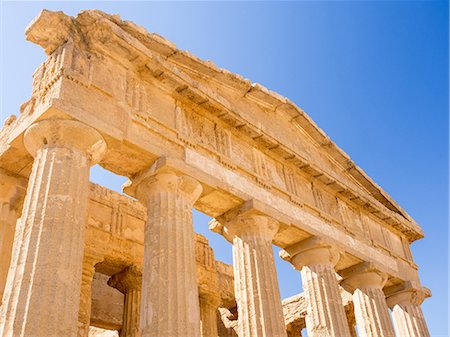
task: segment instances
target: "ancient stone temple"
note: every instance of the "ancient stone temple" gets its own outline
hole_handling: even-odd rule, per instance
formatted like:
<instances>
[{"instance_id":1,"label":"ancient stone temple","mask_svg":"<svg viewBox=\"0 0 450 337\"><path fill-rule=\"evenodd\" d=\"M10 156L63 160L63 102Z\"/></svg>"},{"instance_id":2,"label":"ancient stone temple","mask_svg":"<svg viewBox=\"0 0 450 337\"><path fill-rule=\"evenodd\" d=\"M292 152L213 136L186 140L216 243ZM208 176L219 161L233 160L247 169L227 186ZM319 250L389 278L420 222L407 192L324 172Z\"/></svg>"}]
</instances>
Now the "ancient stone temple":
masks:
<instances>
[{"instance_id":1,"label":"ancient stone temple","mask_svg":"<svg viewBox=\"0 0 450 337\"><path fill-rule=\"evenodd\" d=\"M32 97L21 106L20 116L8 118L0 134L1 265L0 290L3 295L0 313L0 337L87 337L98 328L118 331L121 337L300 337L305 328L309 337L420 337L430 337L420 304L431 292L421 285L409 244L423 237L423 231L408 214L349 158L300 108L286 98L175 47L171 42L115 15L89 10L70 17L61 12L42 11L26 30L26 38L44 49L49 58L34 72ZM207 240L193 231L192 208L211 216L210 229L222 235L233 247L233 267L216 260ZM303 293L281 300L272 247L281 247L281 257L301 274ZM89 182L90 167L96 164L129 180L120 194Z\"/></svg>"}]
</instances>

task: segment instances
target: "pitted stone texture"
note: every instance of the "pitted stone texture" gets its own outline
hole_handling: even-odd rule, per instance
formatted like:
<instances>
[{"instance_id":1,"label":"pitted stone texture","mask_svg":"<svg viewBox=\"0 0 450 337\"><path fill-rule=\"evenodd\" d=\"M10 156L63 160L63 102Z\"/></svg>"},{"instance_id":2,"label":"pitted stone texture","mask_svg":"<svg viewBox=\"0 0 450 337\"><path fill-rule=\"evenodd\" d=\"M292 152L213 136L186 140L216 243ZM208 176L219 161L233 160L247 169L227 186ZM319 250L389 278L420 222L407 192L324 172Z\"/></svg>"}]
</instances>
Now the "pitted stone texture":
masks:
<instances>
[{"instance_id":1,"label":"pitted stone texture","mask_svg":"<svg viewBox=\"0 0 450 337\"><path fill-rule=\"evenodd\" d=\"M35 157L21 219L18 223L17 235L20 246L16 259L16 267L8 285L13 290L2 306L0 333L1 337L45 337L76 336L81 283L83 246L88 195L89 171L94 153L97 161L105 150L103 138L93 129L75 121L45 120L32 125L25 134L25 145ZM77 130L76 137L70 132Z\"/></svg>"},{"instance_id":2,"label":"pitted stone texture","mask_svg":"<svg viewBox=\"0 0 450 337\"><path fill-rule=\"evenodd\" d=\"M19 118L8 122L0 137L0 166L26 177L30 174L31 158L21 144L23 132L33 121L51 118L72 118L94 126L104 134L111 146L101 166L121 175L132 177L161 157L171 158L174 169L200 179L205 191L196 203L197 209L211 216L219 216L240 205L244 200L255 199L264 205L264 214L280 221L280 229L274 239L276 246L287 247L312 235L320 235L344 249L341 270L361 261L373 261L391 276L390 284L407 279L419 280L408 244L424 236L417 224L311 121L304 111L285 98L239 76L217 67L177 48L166 40L114 15L93 10L83 12L72 18L60 12L43 11L26 31L27 38L43 47L49 56L34 74L32 97L21 108ZM43 137L36 137L25 144L32 154L37 140L53 147L54 140L65 137L69 147L81 146L95 163L96 146L91 144L87 148L82 145L93 136L88 132L80 138L78 125L63 132L55 126ZM90 232L110 243L120 241L119 235L136 238L137 232L123 231L124 215L118 206L109 224L116 236L97 227ZM126 266L140 248L124 240L120 244L126 256L119 261L113 260L115 274Z\"/></svg>"},{"instance_id":3,"label":"pitted stone texture","mask_svg":"<svg viewBox=\"0 0 450 337\"><path fill-rule=\"evenodd\" d=\"M142 269L144 250L143 244L144 238L144 227L146 219L146 208L139 202L129 197L91 183L88 226L85 245L85 250L99 253L104 256L104 261L97 266L98 271L94 277L92 314L91 321L93 325L111 329L119 330L122 325L122 317L124 297L122 293L107 285L104 278L101 283L97 276L105 274L114 275L130 265L135 265ZM200 296L219 294L222 307L231 308L236 306L233 287L233 267L216 260L212 250L208 244L208 240L196 233L194 241L196 256L197 283ZM118 299L117 295L121 295Z\"/></svg>"},{"instance_id":4,"label":"pitted stone texture","mask_svg":"<svg viewBox=\"0 0 450 337\"><path fill-rule=\"evenodd\" d=\"M70 149L70 153L80 152L85 157L89 166L95 165L102 159L106 152L106 143L102 136L93 128L80 122L72 120L56 119L49 119L35 123L29 127L24 136L24 146L31 155L36 158L39 151L43 149L62 148ZM51 172L55 174L58 172Z\"/></svg>"},{"instance_id":5,"label":"pitted stone texture","mask_svg":"<svg viewBox=\"0 0 450 337\"><path fill-rule=\"evenodd\" d=\"M218 306L220 302L220 297L218 294L214 294L208 295L204 294L200 296L200 308L201 330L201 337L214 337L218 336L218 325L217 327L218 319Z\"/></svg>"},{"instance_id":6,"label":"pitted stone texture","mask_svg":"<svg viewBox=\"0 0 450 337\"><path fill-rule=\"evenodd\" d=\"M395 335L384 293L382 289L388 277L371 266L363 263L360 268L356 268L355 271L345 276L345 278L342 284L346 288L353 291L353 298L356 321L359 336L364 337L394 337Z\"/></svg>"},{"instance_id":7,"label":"pitted stone texture","mask_svg":"<svg viewBox=\"0 0 450 337\"><path fill-rule=\"evenodd\" d=\"M330 265L319 265L304 266L301 272L303 288L305 292L307 303L307 308L306 325L308 329L308 336L319 336L324 337L343 336L350 336L347 320L345 314L344 308L339 290L335 271Z\"/></svg>"},{"instance_id":8,"label":"pitted stone texture","mask_svg":"<svg viewBox=\"0 0 450 337\"><path fill-rule=\"evenodd\" d=\"M286 337L286 328L285 328L277 277L273 255L272 240L278 229L278 223L271 218L260 214L254 214L250 211L249 213L243 213L229 219L223 218L223 232L226 238L233 243L233 260L236 301L238 305L238 319L239 335L249 337ZM215 223L211 223L212 229Z\"/></svg>"},{"instance_id":9,"label":"pitted stone texture","mask_svg":"<svg viewBox=\"0 0 450 337\"><path fill-rule=\"evenodd\" d=\"M145 227L143 280L142 291L141 320L142 337L170 336L175 337L198 337L200 333L200 315L196 272L192 210L193 205L202 192L202 187L194 178L169 172L164 172L151 175L144 174L142 179L137 178L133 183L137 186L135 194L138 198L147 204L148 213Z\"/></svg>"},{"instance_id":10,"label":"pitted stone texture","mask_svg":"<svg viewBox=\"0 0 450 337\"><path fill-rule=\"evenodd\" d=\"M142 277L142 272L135 266L130 266L121 272L112 276L108 283L108 285L117 289L124 294L123 318L122 323L122 327L120 331L120 337L141 337L140 328L140 311L141 299Z\"/></svg>"},{"instance_id":11,"label":"pitted stone texture","mask_svg":"<svg viewBox=\"0 0 450 337\"><path fill-rule=\"evenodd\" d=\"M99 272L95 272L92 284L92 297L91 320L91 325L94 326L109 330L119 331L122 326L123 317L124 295L115 288L109 286L107 283L111 276Z\"/></svg>"},{"instance_id":12,"label":"pitted stone texture","mask_svg":"<svg viewBox=\"0 0 450 337\"><path fill-rule=\"evenodd\" d=\"M359 336L376 337L393 337L395 336L389 315L383 291L381 289L367 288L363 288L361 289L356 289L353 296L355 308L355 313Z\"/></svg>"},{"instance_id":13,"label":"pitted stone texture","mask_svg":"<svg viewBox=\"0 0 450 337\"><path fill-rule=\"evenodd\" d=\"M308 331L308 335L312 337L332 337L336 336L349 337L350 333L339 286L336 273L334 267L337 263L339 259L339 255L338 250L314 237L289 247L280 253L283 258L290 260L296 269L301 270L303 288L305 291L305 298L307 307L306 324Z\"/></svg>"},{"instance_id":14,"label":"pitted stone texture","mask_svg":"<svg viewBox=\"0 0 450 337\"><path fill-rule=\"evenodd\" d=\"M430 335L422 310L420 306L413 304L401 306L399 305L394 306L392 312L392 316L395 329L398 337L430 337Z\"/></svg>"},{"instance_id":15,"label":"pitted stone texture","mask_svg":"<svg viewBox=\"0 0 450 337\"><path fill-rule=\"evenodd\" d=\"M103 257L101 255L89 253L86 250L83 259L81 289L80 304L78 314L78 337L89 337L89 332L91 315L92 297L92 284L95 272L95 265L102 261Z\"/></svg>"},{"instance_id":16,"label":"pitted stone texture","mask_svg":"<svg viewBox=\"0 0 450 337\"><path fill-rule=\"evenodd\" d=\"M55 117L76 119L95 126L107 137L110 148L101 166L121 175L132 177L161 157L171 158L173 169L201 180L205 191L196 204L196 208L211 216L219 216L240 205L244 200L255 199L265 206L263 213L280 221L280 229L274 239L276 246L285 247L313 235L320 235L334 243L338 243L343 250L342 269L365 260L373 261L392 277L390 282L418 277L408 245L423 235L418 225L354 164L309 118L303 111L284 98L246 80L202 61L135 25L99 11L85 11L72 19L64 14L44 11L27 30L27 37L44 48L50 56L34 74L32 97L23 107L17 120L8 125L0 138L1 166L27 177L30 172L30 158L21 144L22 133L32 121ZM118 235L135 236L136 233L123 232L123 214L118 206L110 224ZM111 242L116 238L97 229L91 232ZM122 269L134 251L115 265L114 274ZM62 136L56 128L44 140L51 146L54 136ZM132 249L136 247L124 241L123 247ZM33 141L26 146L32 150Z\"/></svg>"},{"instance_id":17,"label":"pitted stone texture","mask_svg":"<svg viewBox=\"0 0 450 337\"><path fill-rule=\"evenodd\" d=\"M223 290L219 288L219 274L217 270L216 261L214 257L214 253L207 239L199 235L196 235L196 243L195 248L196 252L196 267L199 293L200 303L201 333L201 337L218 336L217 320L218 308L222 301L221 293L227 290L224 286Z\"/></svg>"},{"instance_id":18,"label":"pitted stone texture","mask_svg":"<svg viewBox=\"0 0 450 337\"><path fill-rule=\"evenodd\" d=\"M425 298L430 296L431 294L429 290L425 288L421 289L407 288L390 295L387 299L387 303L392 310L392 315L394 327L396 331L397 337L430 337L430 335L422 310L420 306Z\"/></svg>"},{"instance_id":19,"label":"pitted stone texture","mask_svg":"<svg viewBox=\"0 0 450 337\"><path fill-rule=\"evenodd\" d=\"M307 307L305 299L304 293L302 293L282 300L282 304L285 323L287 329L288 335L291 331L293 333L301 331L306 325L305 320Z\"/></svg>"}]
</instances>

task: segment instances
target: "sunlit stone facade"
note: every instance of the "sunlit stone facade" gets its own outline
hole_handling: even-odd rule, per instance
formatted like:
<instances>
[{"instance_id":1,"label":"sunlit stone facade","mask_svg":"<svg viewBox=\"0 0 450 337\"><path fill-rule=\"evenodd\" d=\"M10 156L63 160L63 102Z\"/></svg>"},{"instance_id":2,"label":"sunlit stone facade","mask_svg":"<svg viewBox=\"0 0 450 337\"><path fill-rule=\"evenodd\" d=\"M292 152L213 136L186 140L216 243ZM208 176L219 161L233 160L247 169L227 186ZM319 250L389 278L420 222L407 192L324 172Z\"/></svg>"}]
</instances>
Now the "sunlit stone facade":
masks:
<instances>
[{"instance_id":1,"label":"sunlit stone facade","mask_svg":"<svg viewBox=\"0 0 450 337\"><path fill-rule=\"evenodd\" d=\"M408 214L317 127L307 114L286 98L248 80L176 48L171 42L115 15L89 9L72 18L61 12L42 11L26 30L27 39L41 46L49 57L34 73L32 97L22 106L20 116L8 118L0 134L0 291L3 296L0 311L0 337L70 337L107 336L103 328L123 337L299 337L305 328L309 337L358 336L377 337L430 337L420 305L432 293L421 285L409 245L424 236L422 230ZM213 218L209 226L232 244L233 266L217 261L207 240L193 231L192 208ZM280 256L301 274L303 293L285 300L280 299L279 282L274 264L273 245L281 248ZM89 168L97 163L107 170L130 179L120 194L89 182Z\"/></svg>"}]
</instances>

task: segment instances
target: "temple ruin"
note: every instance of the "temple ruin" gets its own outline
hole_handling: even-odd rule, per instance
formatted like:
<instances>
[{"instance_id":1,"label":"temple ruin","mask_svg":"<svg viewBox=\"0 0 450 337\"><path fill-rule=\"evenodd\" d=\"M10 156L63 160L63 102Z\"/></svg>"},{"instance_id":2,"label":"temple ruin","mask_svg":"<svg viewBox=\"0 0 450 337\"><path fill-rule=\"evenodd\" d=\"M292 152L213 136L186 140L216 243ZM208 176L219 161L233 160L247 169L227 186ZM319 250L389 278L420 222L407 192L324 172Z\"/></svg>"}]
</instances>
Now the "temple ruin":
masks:
<instances>
[{"instance_id":1,"label":"temple ruin","mask_svg":"<svg viewBox=\"0 0 450 337\"><path fill-rule=\"evenodd\" d=\"M49 58L34 72L31 98L21 106L19 116L8 117L0 134L0 293L2 297L0 313L0 337L89 337L96 328L118 331L121 337L299 337L305 328L309 337L408 337L430 337L420 305L432 293L419 282L418 268L411 255L410 244L424 235L417 223L357 165L296 104L264 87L181 50L162 37L120 17L89 9L74 16L43 10L25 31L28 40L41 46ZM217 261L207 239L193 231L192 208L213 218L208 228L224 236L233 247L233 266ZM281 247L280 256L300 272L304 293L281 300L272 247ZM121 194L89 182L90 167L97 164L114 173L129 178Z\"/></svg>"}]
</instances>

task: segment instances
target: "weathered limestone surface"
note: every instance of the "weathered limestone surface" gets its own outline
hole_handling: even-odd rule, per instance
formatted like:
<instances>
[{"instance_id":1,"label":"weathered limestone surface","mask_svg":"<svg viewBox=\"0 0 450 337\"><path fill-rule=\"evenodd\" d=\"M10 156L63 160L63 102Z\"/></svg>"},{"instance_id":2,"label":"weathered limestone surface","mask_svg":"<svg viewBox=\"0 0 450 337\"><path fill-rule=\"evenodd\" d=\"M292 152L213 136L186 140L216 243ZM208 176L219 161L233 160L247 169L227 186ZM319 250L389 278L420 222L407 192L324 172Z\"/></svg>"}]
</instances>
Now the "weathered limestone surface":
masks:
<instances>
[{"instance_id":1,"label":"weathered limestone surface","mask_svg":"<svg viewBox=\"0 0 450 337\"><path fill-rule=\"evenodd\" d=\"M396 279L418 281L417 270L409 250L409 243L422 237L422 231L412 219L332 142L309 118L304 112L288 100L260 86L178 49L170 42L131 23L98 11L84 11L72 19L61 12L43 11L27 30L27 38L43 47L50 57L35 73L32 98L22 107L23 113L5 128L0 141L1 167L24 176L30 173L30 158L17 138L34 120L48 116L70 117L95 126L109 142L108 155L102 160L102 166L118 174L131 177L154 164L158 158L165 157L175 169L197 179L202 185L204 192L195 204L196 208L213 217L219 216L253 198L266 206L267 214L281 223L273 243L284 248L312 235L321 236L338 246L343 256L336 268L341 270L361 261L371 261L390 276L387 286L395 285ZM50 26L59 34L50 34Z\"/></svg>"},{"instance_id":2,"label":"weathered limestone surface","mask_svg":"<svg viewBox=\"0 0 450 337\"><path fill-rule=\"evenodd\" d=\"M201 337L213 337L218 336L218 329L217 324L218 316L217 318L218 308L220 303L220 299L219 295L213 294L209 295L205 294L200 294L200 311L201 333Z\"/></svg>"},{"instance_id":3,"label":"weathered limestone surface","mask_svg":"<svg viewBox=\"0 0 450 337\"><path fill-rule=\"evenodd\" d=\"M355 336L355 319L361 337L394 336L385 296L393 310L394 325L399 335L429 336L417 296L423 292L409 245L424 235L414 220L319 129L303 110L284 97L177 48L173 43L117 16L94 10L80 12L76 17L43 10L25 31L27 39L41 46L49 57L34 73L31 99L22 105L20 116L9 118L0 133L0 291L4 291L0 314L0 337L87 336L89 325L121 331L122 336L237 336L298 336L306 323L310 336ZM272 251L273 244L285 250L287 259L301 272L305 291L297 309L293 309L295 301L289 301L287 318L283 315ZM226 265L215 261L211 248L202 239L195 241L191 212L193 207L216 219L212 226L233 243L234 275ZM144 204L88 184L89 168L96 163L117 174L130 178L124 191ZM123 273L142 266L142 289L129 288ZM347 295L338 287L338 278L342 287L352 292L353 303L345 300ZM105 308L106 298L117 305ZM313 237L324 243L312 247ZM106 284L107 279L124 294ZM405 284L414 285L413 291L406 290Z\"/></svg>"},{"instance_id":4,"label":"weathered limestone surface","mask_svg":"<svg viewBox=\"0 0 450 337\"><path fill-rule=\"evenodd\" d=\"M293 335L293 336L297 335L298 336L303 328L306 326L305 318L306 318L307 307L305 299L304 293L287 298L282 301L283 313L288 336Z\"/></svg>"},{"instance_id":5,"label":"weathered limestone surface","mask_svg":"<svg viewBox=\"0 0 450 337\"><path fill-rule=\"evenodd\" d=\"M305 293L303 293L287 298L282 301L283 311L288 336L299 336L301 332L306 326L307 304ZM342 297L342 301L345 309L347 320L349 324L349 328L354 329L354 323L355 319L354 314L354 308L352 300L352 295L342 288L339 288ZM353 334L356 337L356 333Z\"/></svg>"},{"instance_id":6,"label":"weathered limestone surface","mask_svg":"<svg viewBox=\"0 0 450 337\"><path fill-rule=\"evenodd\" d=\"M13 290L2 305L0 335L4 337L46 337L66 335L77 336L77 318L79 306L84 236L88 196L89 168L99 160L105 152L105 142L97 131L79 122L64 120L45 120L32 125L27 131L24 138L25 146L35 159L22 214L17 230L18 256L14 258L14 275L9 278L10 284L6 285Z\"/></svg>"},{"instance_id":7,"label":"weathered limestone surface","mask_svg":"<svg viewBox=\"0 0 450 337\"><path fill-rule=\"evenodd\" d=\"M339 253L335 248L313 237L287 248L281 252L282 257L291 261L297 270L301 271L303 287L305 291L307 307L306 325L308 329L308 335L312 337L318 336L323 337L331 337L336 336L349 337L350 335L347 319L345 313L336 273L334 268L339 259Z\"/></svg>"},{"instance_id":8,"label":"weathered limestone surface","mask_svg":"<svg viewBox=\"0 0 450 337\"><path fill-rule=\"evenodd\" d=\"M219 288L219 281L220 275L217 270L216 266L216 262L212 248L208 245L208 240L197 234L196 239L196 251L195 253L197 270L196 268L197 275L200 303L200 311L201 333L201 337L218 336L218 315L217 317L219 307L222 303L222 293L231 288L223 284L222 283L222 288Z\"/></svg>"},{"instance_id":9,"label":"weathered limestone surface","mask_svg":"<svg viewBox=\"0 0 450 337\"><path fill-rule=\"evenodd\" d=\"M120 331L123 323L124 305L124 294L115 288L111 287L107 284L111 276L96 272L94 275L92 286L92 296L91 319L91 325L103 329L116 331Z\"/></svg>"},{"instance_id":10,"label":"weathered limestone surface","mask_svg":"<svg viewBox=\"0 0 450 337\"><path fill-rule=\"evenodd\" d=\"M142 337L171 336L189 337L200 336L200 314L196 273L194 241L194 233L192 221L192 207L202 192L202 187L195 179L156 167L136 178L128 191L135 194L146 205L148 209L144 240L144 257L141 318Z\"/></svg>"},{"instance_id":11,"label":"weathered limestone surface","mask_svg":"<svg viewBox=\"0 0 450 337\"><path fill-rule=\"evenodd\" d=\"M273 219L250 209L250 210L238 210L236 214L232 213L224 216L221 220L222 224L213 221L210 228L223 234L233 245L233 260L235 283L235 294L238 307L238 323L240 336L267 337L271 336L276 337L286 336L286 334L276 271L273 257L272 240L278 229L278 223Z\"/></svg>"},{"instance_id":12,"label":"weathered limestone surface","mask_svg":"<svg viewBox=\"0 0 450 337\"><path fill-rule=\"evenodd\" d=\"M119 273L112 276L108 283L108 285L117 289L124 294L123 318L122 325L120 332L120 337L141 337L140 328L140 311L141 299L142 277L142 272L136 266L132 266L125 269Z\"/></svg>"},{"instance_id":13,"label":"weathered limestone surface","mask_svg":"<svg viewBox=\"0 0 450 337\"><path fill-rule=\"evenodd\" d=\"M341 283L344 287L353 293L353 301L355 309L355 314L359 335L363 337L394 337L395 335L389 313L384 293L382 289L386 282L387 277L371 265L363 264L355 268L351 268L343 272L344 281Z\"/></svg>"},{"instance_id":14,"label":"weathered limestone surface","mask_svg":"<svg viewBox=\"0 0 450 337\"><path fill-rule=\"evenodd\" d=\"M107 232L114 236L120 236L132 242L134 246L143 247L142 237L145 218L145 208L139 203L119 194L96 185L91 184L88 233L97 228ZM237 318L227 308L235 307L233 284L233 271L232 267L214 259L214 254L206 239L196 233L197 282L199 287L200 305L202 304L202 294L213 295L215 291L220 292L222 308L218 308L218 324L219 336L237 336ZM123 296L118 299L115 293L107 292L108 287L106 283L108 277L95 274L93 288L93 307L92 318L95 325L110 329L120 329L122 321ZM303 294L283 301L283 310L287 329L298 331L305 327L306 306ZM127 250L134 251L120 241L110 240L105 243L109 248L109 253L105 253L107 260L117 262L119 257L123 257ZM95 231L95 235L91 235L86 243L88 246L97 247L99 251L104 252L101 246L105 241L105 237L99 235L99 231ZM142 262L143 248L139 252L132 256L122 263L130 263L130 261ZM351 299L346 298L344 305L352 311ZM120 225L110 219L122 218Z\"/></svg>"},{"instance_id":15,"label":"weathered limestone surface","mask_svg":"<svg viewBox=\"0 0 450 337\"><path fill-rule=\"evenodd\" d=\"M86 250L83 258L81 287L80 304L78 314L78 337L88 337L91 318L92 292L92 284L95 272L95 265L103 260L103 256L98 254L93 254Z\"/></svg>"},{"instance_id":16,"label":"weathered limestone surface","mask_svg":"<svg viewBox=\"0 0 450 337\"><path fill-rule=\"evenodd\" d=\"M119 194L96 185L92 184L90 190L90 198L86 249L96 251L102 254L104 262L97 264L97 269L108 274L113 275L121 272L127 265L134 264L142 267L143 255L143 242L146 208L138 202ZM195 249L197 282L201 304L203 299L218 300L213 298L218 295L220 304L229 307L235 306L233 284L232 267L214 259L214 255L207 239L195 233ZM119 329L122 325L122 309L124 298L118 301L115 295L106 291L108 287L103 276L99 279L99 273L96 280L94 277L93 292L93 309L91 321L97 326L109 329ZM117 308L113 310L108 312L108 308ZM212 327L208 324L203 326Z\"/></svg>"},{"instance_id":17,"label":"weathered limestone surface","mask_svg":"<svg viewBox=\"0 0 450 337\"><path fill-rule=\"evenodd\" d=\"M430 337L423 313L420 306L424 300L426 298L431 296L431 292L425 288L420 289L416 288L410 284L406 284L401 287L397 287L388 290L389 296L388 294L387 302L392 311L393 322L397 337Z\"/></svg>"}]
</instances>

